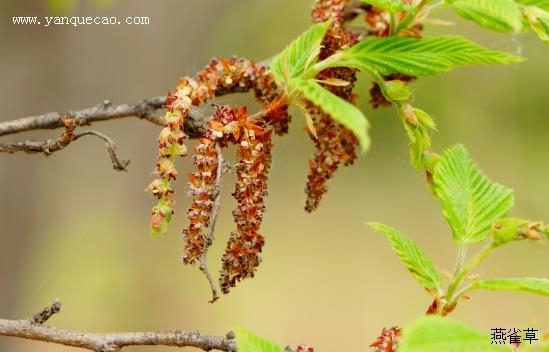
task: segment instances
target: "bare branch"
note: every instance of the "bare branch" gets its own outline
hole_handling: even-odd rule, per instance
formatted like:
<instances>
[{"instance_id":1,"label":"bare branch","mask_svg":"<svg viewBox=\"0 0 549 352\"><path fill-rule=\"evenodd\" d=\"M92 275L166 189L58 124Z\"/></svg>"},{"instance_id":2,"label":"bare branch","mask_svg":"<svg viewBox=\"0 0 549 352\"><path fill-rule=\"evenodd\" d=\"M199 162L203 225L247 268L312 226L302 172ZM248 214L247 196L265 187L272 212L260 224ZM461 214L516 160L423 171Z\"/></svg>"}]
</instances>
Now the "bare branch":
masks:
<instances>
[{"instance_id":1,"label":"bare branch","mask_svg":"<svg viewBox=\"0 0 549 352\"><path fill-rule=\"evenodd\" d=\"M206 236L209 242L213 242L216 222L220 206L222 180L225 167L225 163L220 146L216 145L218 163L215 187L213 193L213 206L209 225L207 231ZM206 277L210 285L212 293L212 298L209 303L213 303L220 298L219 297L217 286L210 274L207 267L207 254L208 246L202 254L199 259L200 266L199 267Z\"/></svg>"},{"instance_id":2,"label":"bare branch","mask_svg":"<svg viewBox=\"0 0 549 352\"><path fill-rule=\"evenodd\" d=\"M92 333L61 329L41 324L60 310L61 303L57 300L51 305L30 319L18 320L10 320L0 319L0 336L8 336L54 343L58 344L86 349L97 352L117 352L128 346L151 345L160 346L193 347L206 351L215 350L230 352L236 351L237 345L232 331L223 336L210 336L202 335L198 332L185 332L178 330L167 332L130 332L108 333Z\"/></svg>"},{"instance_id":3,"label":"bare branch","mask_svg":"<svg viewBox=\"0 0 549 352\"><path fill-rule=\"evenodd\" d=\"M163 111L157 111L163 109L166 103L167 96L163 95L145 99L135 102L115 105L109 100L105 100L93 107L83 109L75 111L59 112L52 112L40 115L26 117L4 122L0 122L0 136L8 135L27 131L45 129L55 129L64 127L61 119L66 116L74 118L79 125L90 125L95 122L131 117L137 117L145 120L160 126L164 125ZM191 138L196 138L203 135L207 128L207 116L203 115L195 108L191 108L190 114L185 118L185 128L184 132ZM250 88L242 87L237 87L231 91L227 91L223 87L219 87L215 94L218 97L228 94L235 93L246 93ZM257 62L257 66L268 66L272 58Z\"/></svg>"},{"instance_id":4,"label":"bare branch","mask_svg":"<svg viewBox=\"0 0 549 352\"><path fill-rule=\"evenodd\" d=\"M0 136L12 134L26 131L42 129L54 129L64 127L61 119L66 116L77 119L78 125L89 125L95 122L135 116L146 120L158 125L162 125L163 121L162 116L155 111L161 109L166 101L166 96L159 96L153 98L145 99L138 102L117 105L113 105L110 101L106 100L93 107L76 111L60 112L52 112L41 115L22 118L15 120L0 123Z\"/></svg>"},{"instance_id":5,"label":"bare branch","mask_svg":"<svg viewBox=\"0 0 549 352\"><path fill-rule=\"evenodd\" d=\"M67 116L59 117L59 124L65 128L64 132L55 140L39 141L30 140L19 142L6 142L0 143L0 152L13 153L19 151L23 151L29 153L43 153L47 155L57 151L61 150L73 141L75 137L75 133L74 132L78 125L75 120Z\"/></svg>"},{"instance_id":6,"label":"bare branch","mask_svg":"<svg viewBox=\"0 0 549 352\"><path fill-rule=\"evenodd\" d=\"M113 168L118 171L127 171L127 167L131 160L119 159L116 153L116 145L112 139L106 135L100 132L91 130L80 133L74 137L74 141L86 135L91 135L96 136L104 140L106 144L106 148L112 163Z\"/></svg>"},{"instance_id":7,"label":"bare branch","mask_svg":"<svg viewBox=\"0 0 549 352\"><path fill-rule=\"evenodd\" d=\"M116 153L116 146L113 140L106 135L100 132L92 130L76 134L75 131L78 125L78 120L65 116L59 120L64 125L65 129L61 136L54 140L39 141L31 140L16 142L4 142L0 143L0 152L15 153L13 152L40 153L48 155L54 152L62 150L72 142L77 140L82 137L88 135L92 135L100 138L104 140L114 169L118 171L126 171L130 161L119 159Z\"/></svg>"}]
</instances>

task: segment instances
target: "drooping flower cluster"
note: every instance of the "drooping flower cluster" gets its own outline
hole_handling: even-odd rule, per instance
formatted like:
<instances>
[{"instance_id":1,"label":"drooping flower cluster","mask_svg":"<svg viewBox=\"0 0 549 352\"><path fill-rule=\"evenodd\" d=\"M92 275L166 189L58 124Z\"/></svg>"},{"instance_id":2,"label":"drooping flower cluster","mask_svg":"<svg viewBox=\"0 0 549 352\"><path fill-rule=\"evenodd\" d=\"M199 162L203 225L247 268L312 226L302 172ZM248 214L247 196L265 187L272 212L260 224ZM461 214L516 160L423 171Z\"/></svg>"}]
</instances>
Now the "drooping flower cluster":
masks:
<instances>
[{"instance_id":1,"label":"drooping flower cluster","mask_svg":"<svg viewBox=\"0 0 549 352\"><path fill-rule=\"evenodd\" d=\"M334 122L331 117L310 103L308 109L313 119L313 124L316 135L310 134L316 150L313 158L309 160L309 173L305 191L307 195L305 210L311 212L317 208L322 197L327 192L327 183L337 170L340 164L351 165L356 158L356 148L358 142L354 134L346 128ZM336 95L350 102L354 100L353 90L356 79L356 69L344 68L331 68L323 71L315 77L321 81L327 81L335 79L347 82L347 85L325 85L326 88ZM348 48L357 42L357 36L340 25L340 21L336 20L325 36L319 56L320 61L327 58L338 50ZM317 5L313 10L313 17L315 21L326 17L341 18L336 16L343 16L343 10L346 5L347 1L317 1ZM332 10L331 14L326 13L327 9Z\"/></svg>"},{"instance_id":2,"label":"drooping flower cluster","mask_svg":"<svg viewBox=\"0 0 549 352\"><path fill-rule=\"evenodd\" d=\"M210 224L214 202L214 196L218 171L220 166L216 148L215 141L207 138L200 138L200 143L194 147L195 153L193 158L193 162L197 170L189 174L189 178L187 194L194 197L192 204L187 213L189 221L187 228L183 230L183 234L185 241L185 247L182 261L186 264L191 264L200 259L212 242L212 238L207 235L207 230Z\"/></svg>"},{"instance_id":3,"label":"drooping flower cluster","mask_svg":"<svg viewBox=\"0 0 549 352\"><path fill-rule=\"evenodd\" d=\"M183 232L185 243L183 258L184 264L193 264L200 260L213 241L207 230L211 224L218 175L222 166L219 161L217 147L222 148L232 144L237 146L237 162L235 166L237 181L233 195L238 202L233 214L236 225L236 231L230 235L222 262L220 285L225 294L242 279L252 277L260 262L260 255L265 239L259 232L265 209L264 200L267 194L267 176L271 164L272 134L273 130L267 128L267 121L248 116L246 107L240 108L230 108L226 106L218 106L208 122L206 132L194 148L195 154L193 160L197 170L189 175L188 194L193 196L193 201L188 211L189 225ZM268 105L261 117L269 113L275 114L285 102L280 103L275 101Z\"/></svg>"},{"instance_id":4,"label":"drooping flower cluster","mask_svg":"<svg viewBox=\"0 0 549 352\"><path fill-rule=\"evenodd\" d=\"M152 209L151 228L153 235L166 233L168 223L171 219L175 202L172 197L173 191L169 182L177 179L178 175L174 163L177 156L183 156L188 153L184 143L187 137L185 133L185 123L188 118L192 107L201 105L214 97L226 94L253 90L257 100L266 107L265 120L272 125L276 132L281 134L286 133L289 119L287 101L278 96L277 88L274 79L265 66L256 64L250 60L238 58L222 58L212 60L206 68L197 74L197 79L186 77L180 80L175 91L168 93L166 104L167 112L165 118L165 125L158 138L159 159L156 166L156 173L159 177L146 188L158 198L158 204ZM203 130L205 126L193 126Z\"/></svg>"},{"instance_id":5,"label":"drooping flower cluster","mask_svg":"<svg viewBox=\"0 0 549 352\"><path fill-rule=\"evenodd\" d=\"M222 269L220 279L221 292L226 293L241 280L253 276L261 260L259 256L264 244L264 238L259 232L265 210L264 201L267 194L267 184L268 172L271 166L272 130L267 130L262 122L253 120L248 117L246 109L230 109L221 107L211 124L213 133L222 139L227 138L237 145L237 162L235 168L237 180L233 195L237 202L237 207L232 211L237 230L231 234L224 254L222 258Z\"/></svg>"}]
</instances>

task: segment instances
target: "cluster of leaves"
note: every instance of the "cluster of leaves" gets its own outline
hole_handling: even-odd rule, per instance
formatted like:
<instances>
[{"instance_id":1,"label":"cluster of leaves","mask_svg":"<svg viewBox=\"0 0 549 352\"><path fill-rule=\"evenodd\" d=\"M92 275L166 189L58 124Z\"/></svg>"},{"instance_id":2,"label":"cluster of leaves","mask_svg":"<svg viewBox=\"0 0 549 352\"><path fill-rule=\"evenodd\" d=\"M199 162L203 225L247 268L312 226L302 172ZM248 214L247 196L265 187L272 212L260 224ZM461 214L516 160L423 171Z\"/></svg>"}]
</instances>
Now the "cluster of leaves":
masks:
<instances>
[{"instance_id":1,"label":"cluster of leaves","mask_svg":"<svg viewBox=\"0 0 549 352\"><path fill-rule=\"evenodd\" d=\"M511 190L492 181L485 176L472 161L463 146L459 145L445 151L434 167L433 182L434 193L440 201L444 216L450 227L454 241L459 247L457 263L447 288L443 290L443 279L434 264L419 246L398 231L386 225L375 223L368 224L374 229L386 235L396 253L413 275L435 299L428 312L432 314L446 315L453 311L460 299L466 298L469 292L477 289L523 291L549 296L549 280L540 278L513 278L481 280L477 278L467 282L473 269L483 261L495 249L510 243L523 240L542 241L549 235L549 227L541 223L518 218L510 218L506 217L513 204L513 194ZM469 246L483 242L484 247L466 262L466 252Z\"/></svg>"},{"instance_id":2,"label":"cluster of leaves","mask_svg":"<svg viewBox=\"0 0 549 352\"><path fill-rule=\"evenodd\" d=\"M496 1L486 0L446 0L446 4L456 11L461 17L474 22L484 28L500 32L519 32L531 29L545 42L549 44L549 1L545 0L500 0Z\"/></svg>"}]
</instances>

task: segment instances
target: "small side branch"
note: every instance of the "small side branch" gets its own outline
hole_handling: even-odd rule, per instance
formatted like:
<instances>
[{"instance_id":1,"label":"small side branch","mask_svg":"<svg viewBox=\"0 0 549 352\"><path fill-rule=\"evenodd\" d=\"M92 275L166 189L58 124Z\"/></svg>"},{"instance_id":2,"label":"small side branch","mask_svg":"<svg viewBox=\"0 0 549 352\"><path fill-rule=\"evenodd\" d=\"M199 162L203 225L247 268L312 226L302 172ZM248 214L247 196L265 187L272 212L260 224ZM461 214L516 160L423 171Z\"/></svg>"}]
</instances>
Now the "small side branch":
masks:
<instances>
[{"instance_id":1,"label":"small side branch","mask_svg":"<svg viewBox=\"0 0 549 352\"><path fill-rule=\"evenodd\" d=\"M61 308L61 302L57 299L55 299L52 305L44 308L44 309L33 316L30 320L31 323L36 324L42 324L44 323L51 317L55 314L59 313Z\"/></svg>"},{"instance_id":2,"label":"small side branch","mask_svg":"<svg viewBox=\"0 0 549 352\"><path fill-rule=\"evenodd\" d=\"M79 124L78 120L65 116L60 119L60 123L62 123L65 129L61 136L54 140L39 141L31 140L15 142L0 142L0 152L11 153L20 152L33 153L42 153L46 155L50 155L54 152L62 150L72 142L77 140L84 136L91 135L98 137L105 141L107 151L109 155L114 169L118 171L126 171L130 161L128 160L119 159L116 153L116 145L112 139L106 135L100 132L92 130L79 133L74 133Z\"/></svg>"},{"instance_id":3,"label":"small side branch","mask_svg":"<svg viewBox=\"0 0 549 352\"><path fill-rule=\"evenodd\" d=\"M210 336L202 335L198 332L185 332L178 330L167 332L130 332L108 333L91 333L62 329L42 324L48 320L51 316L59 312L62 303L56 300L53 304L35 315L31 319L17 320L10 320L0 319L0 336L8 336L34 340L81 348L97 352L120 352L124 347L131 346L153 345L158 346L193 347L206 351L217 350L231 352L236 351L237 345L232 331L223 336Z\"/></svg>"},{"instance_id":4,"label":"small side branch","mask_svg":"<svg viewBox=\"0 0 549 352\"><path fill-rule=\"evenodd\" d=\"M106 135L100 132L91 130L80 133L74 137L74 141L84 136L89 135L95 136L105 141L107 151L111 160L113 168L118 171L127 171L127 167L131 161L124 159L119 159L116 153L116 145L112 139Z\"/></svg>"}]
</instances>

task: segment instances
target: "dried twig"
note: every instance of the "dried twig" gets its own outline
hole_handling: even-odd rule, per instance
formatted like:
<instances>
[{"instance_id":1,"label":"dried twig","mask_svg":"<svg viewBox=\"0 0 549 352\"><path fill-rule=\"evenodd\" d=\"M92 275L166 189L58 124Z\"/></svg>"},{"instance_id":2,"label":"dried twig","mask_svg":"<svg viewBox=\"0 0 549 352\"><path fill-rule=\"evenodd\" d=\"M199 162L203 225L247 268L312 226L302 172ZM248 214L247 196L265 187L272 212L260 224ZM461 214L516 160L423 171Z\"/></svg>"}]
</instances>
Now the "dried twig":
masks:
<instances>
[{"instance_id":1,"label":"dried twig","mask_svg":"<svg viewBox=\"0 0 549 352\"><path fill-rule=\"evenodd\" d=\"M59 120L64 125L65 129L61 136L54 140L39 141L31 140L16 142L4 142L0 143L0 152L15 153L15 152L38 153L42 153L46 155L50 155L54 152L62 150L72 142L77 140L82 137L88 135L92 135L100 138L104 140L114 169L118 171L126 171L130 161L121 159L116 155L116 146L113 140L106 135L100 132L92 130L87 131L76 134L75 131L79 124L77 120L66 116Z\"/></svg>"},{"instance_id":2,"label":"dried twig","mask_svg":"<svg viewBox=\"0 0 549 352\"><path fill-rule=\"evenodd\" d=\"M92 333L61 329L51 326L41 325L60 310L61 304L56 300L53 304L35 315L31 319L15 320L0 319L0 336L9 336L48 342L91 350L97 352L119 352L123 348L129 346L150 345L184 347L195 347L205 351L216 350L231 352L237 351L237 344L231 331L224 336L210 336L202 335L198 332L185 332L178 330L167 332L130 332L108 333Z\"/></svg>"},{"instance_id":3,"label":"dried twig","mask_svg":"<svg viewBox=\"0 0 549 352\"><path fill-rule=\"evenodd\" d=\"M86 135L91 135L96 136L104 140L106 144L106 149L108 153L112 163L113 168L118 171L127 171L127 167L131 160L119 159L116 153L116 145L113 140L106 135L100 132L91 130L80 133L74 137L74 141Z\"/></svg>"}]
</instances>

